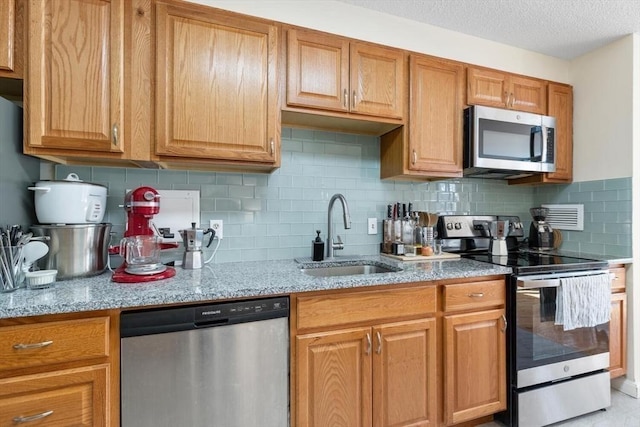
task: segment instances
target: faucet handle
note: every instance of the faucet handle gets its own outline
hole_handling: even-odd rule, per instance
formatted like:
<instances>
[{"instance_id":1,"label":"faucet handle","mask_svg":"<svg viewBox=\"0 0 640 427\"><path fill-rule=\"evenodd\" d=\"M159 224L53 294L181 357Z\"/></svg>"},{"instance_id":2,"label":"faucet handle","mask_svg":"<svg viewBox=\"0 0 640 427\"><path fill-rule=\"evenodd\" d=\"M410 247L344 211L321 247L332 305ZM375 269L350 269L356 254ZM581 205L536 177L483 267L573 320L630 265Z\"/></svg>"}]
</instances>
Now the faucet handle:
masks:
<instances>
[{"instance_id":1,"label":"faucet handle","mask_svg":"<svg viewBox=\"0 0 640 427\"><path fill-rule=\"evenodd\" d=\"M344 244L341 239L340 235L337 235L336 238L337 241L333 242L332 243L333 248L336 250L340 250L344 249Z\"/></svg>"}]
</instances>

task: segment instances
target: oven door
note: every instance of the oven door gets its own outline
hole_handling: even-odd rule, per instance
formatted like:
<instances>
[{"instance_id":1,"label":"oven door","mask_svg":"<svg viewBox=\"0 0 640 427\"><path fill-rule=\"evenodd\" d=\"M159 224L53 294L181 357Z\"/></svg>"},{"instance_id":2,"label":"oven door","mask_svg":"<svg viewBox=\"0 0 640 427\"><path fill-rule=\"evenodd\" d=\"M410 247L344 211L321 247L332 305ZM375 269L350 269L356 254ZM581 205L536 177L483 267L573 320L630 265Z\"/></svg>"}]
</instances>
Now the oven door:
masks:
<instances>
[{"instance_id":1,"label":"oven door","mask_svg":"<svg viewBox=\"0 0 640 427\"><path fill-rule=\"evenodd\" d=\"M609 322L590 327L583 327L565 331L563 325L556 324L557 308L557 299L562 273L556 273L551 275L527 276L513 277L516 291L514 312L515 318L515 364L517 376L516 388L521 388L544 383L557 381L578 375L609 368ZM608 271L586 272L565 274L564 277L570 277L605 274L609 277Z\"/></svg>"}]
</instances>

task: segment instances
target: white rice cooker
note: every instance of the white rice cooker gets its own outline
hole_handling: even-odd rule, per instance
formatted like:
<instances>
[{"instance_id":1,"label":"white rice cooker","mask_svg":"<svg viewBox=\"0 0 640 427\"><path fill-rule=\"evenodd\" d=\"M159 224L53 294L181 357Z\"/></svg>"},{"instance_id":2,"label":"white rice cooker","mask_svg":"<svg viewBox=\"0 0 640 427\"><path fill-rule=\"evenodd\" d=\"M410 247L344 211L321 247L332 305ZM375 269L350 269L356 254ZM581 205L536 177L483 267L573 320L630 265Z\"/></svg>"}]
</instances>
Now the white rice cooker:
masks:
<instances>
[{"instance_id":1,"label":"white rice cooker","mask_svg":"<svg viewBox=\"0 0 640 427\"><path fill-rule=\"evenodd\" d=\"M102 223L106 209L107 188L102 185L82 182L76 173L70 173L64 180L38 181L34 187L27 188L35 192L35 206L36 216L40 224L75 224Z\"/></svg>"}]
</instances>

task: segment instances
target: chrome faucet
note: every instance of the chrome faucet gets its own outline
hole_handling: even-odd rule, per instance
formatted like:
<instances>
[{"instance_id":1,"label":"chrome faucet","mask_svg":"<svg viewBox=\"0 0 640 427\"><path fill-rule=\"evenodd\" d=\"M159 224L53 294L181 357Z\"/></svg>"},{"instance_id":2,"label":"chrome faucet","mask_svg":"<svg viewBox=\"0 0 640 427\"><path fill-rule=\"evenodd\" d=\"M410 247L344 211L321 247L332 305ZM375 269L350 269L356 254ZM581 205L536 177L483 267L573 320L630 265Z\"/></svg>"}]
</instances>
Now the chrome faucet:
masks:
<instances>
[{"instance_id":1,"label":"chrome faucet","mask_svg":"<svg viewBox=\"0 0 640 427\"><path fill-rule=\"evenodd\" d=\"M342 205L343 211L344 229L350 229L351 225L351 220L348 205L345 197L341 194L334 194L329 202L328 209L328 215L327 238L326 240L327 244L327 258L329 259L334 257L334 250L340 250L344 249L344 245L338 234L337 241L335 244L333 241L332 211L333 205L336 200L340 201Z\"/></svg>"}]
</instances>

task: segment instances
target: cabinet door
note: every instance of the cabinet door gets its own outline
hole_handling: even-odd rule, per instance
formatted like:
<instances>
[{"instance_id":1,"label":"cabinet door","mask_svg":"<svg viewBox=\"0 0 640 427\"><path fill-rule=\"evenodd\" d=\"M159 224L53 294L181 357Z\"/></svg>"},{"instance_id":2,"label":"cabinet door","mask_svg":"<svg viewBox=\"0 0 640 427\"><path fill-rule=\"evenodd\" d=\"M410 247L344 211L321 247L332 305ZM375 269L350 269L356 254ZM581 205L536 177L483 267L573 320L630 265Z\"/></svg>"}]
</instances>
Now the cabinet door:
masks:
<instances>
[{"instance_id":1,"label":"cabinet door","mask_svg":"<svg viewBox=\"0 0 640 427\"><path fill-rule=\"evenodd\" d=\"M360 43L352 43L350 55L351 111L363 114L394 118L402 118L405 98L405 53L398 49L387 48Z\"/></svg>"},{"instance_id":2,"label":"cabinet door","mask_svg":"<svg viewBox=\"0 0 640 427\"><path fill-rule=\"evenodd\" d=\"M247 162L275 162L276 143L279 146L279 117L277 113L276 73L277 47L277 30L274 25L188 6L175 6L158 3L156 9L156 154L199 159L203 158Z\"/></svg>"},{"instance_id":3,"label":"cabinet door","mask_svg":"<svg viewBox=\"0 0 640 427\"><path fill-rule=\"evenodd\" d=\"M288 30L287 51L287 105L311 107L345 112L349 110L349 42L342 38L318 33L294 30Z\"/></svg>"},{"instance_id":4,"label":"cabinet door","mask_svg":"<svg viewBox=\"0 0 640 427\"><path fill-rule=\"evenodd\" d=\"M611 379L626 374L626 353L627 345L626 341L627 303L626 293L618 293L612 294L611 303L611 319L609 325L610 366L609 368Z\"/></svg>"},{"instance_id":5,"label":"cabinet door","mask_svg":"<svg viewBox=\"0 0 640 427\"><path fill-rule=\"evenodd\" d=\"M14 78L23 78L23 71L24 53L22 43L24 39L24 0L5 0L0 3L0 76Z\"/></svg>"},{"instance_id":6,"label":"cabinet door","mask_svg":"<svg viewBox=\"0 0 640 427\"><path fill-rule=\"evenodd\" d=\"M445 424L450 425L492 414L506 409L506 354L504 309L494 310L447 316L444 317L444 413Z\"/></svg>"},{"instance_id":7,"label":"cabinet door","mask_svg":"<svg viewBox=\"0 0 640 427\"><path fill-rule=\"evenodd\" d=\"M436 319L425 319L384 325L373 328L373 425L379 427L404 426L437 426L437 406L438 398L436 377L437 373L436 334Z\"/></svg>"},{"instance_id":8,"label":"cabinet door","mask_svg":"<svg viewBox=\"0 0 640 427\"><path fill-rule=\"evenodd\" d=\"M109 426L108 403L109 365L97 365L89 367L4 379L0 379L0 426L27 425L40 425L50 427L64 427L71 426L86 427Z\"/></svg>"},{"instance_id":9,"label":"cabinet door","mask_svg":"<svg viewBox=\"0 0 640 427\"><path fill-rule=\"evenodd\" d=\"M411 56L410 61L410 79L409 160L409 169L437 174L441 172L454 173L462 173L462 108L464 88L464 71L462 65L423 57Z\"/></svg>"},{"instance_id":10,"label":"cabinet door","mask_svg":"<svg viewBox=\"0 0 640 427\"><path fill-rule=\"evenodd\" d=\"M509 92L508 108L515 110L535 113L538 114L546 114L547 110L547 99L546 82L515 75L509 77Z\"/></svg>"},{"instance_id":11,"label":"cabinet door","mask_svg":"<svg viewBox=\"0 0 640 427\"><path fill-rule=\"evenodd\" d=\"M546 174L548 179L558 182L572 182L573 150L573 105L572 88L569 86L554 84L548 84L548 95L549 101L548 115L556 118L555 140L556 152L556 172Z\"/></svg>"},{"instance_id":12,"label":"cabinet door","mask_svg":"<svg viewBox=\"0 0 640 427\"><path fill-rule=\"evenodd\" d=\"M502 108L506 108L509 94L509 89L507 77L504 73L497 71L469 67L467 70L467 104L472 105L482 105Z\"/></svg>"},{"instance_id":13,"label":"cabinet door","mask_svg":"<svg viewBox=\"0 0 640 427\"><path fill-rule=\"evenodd\" d=\"M123 152L122 130L123 122L123 0L104 1L84 0L51 1L31 0L29 6L28 70L26 82L25 105L25 131L28 136L25 142L25 153L30 154L32 148L53 148L83 152Z\"/></svg>"},{"instance_id":14,"label":"cabinet door","mask_svg":"<svg viewBox=\"0 0 640 427\"><path fill-rule=\"evenodd\" d=\"M358 427L371 426L371 362L372 340L370 328L356 328L352 329L298 336L296 340L297 381L296 394L297 421L291 425L323 427L343 426Z\"/></svg>"}]
</instances>

